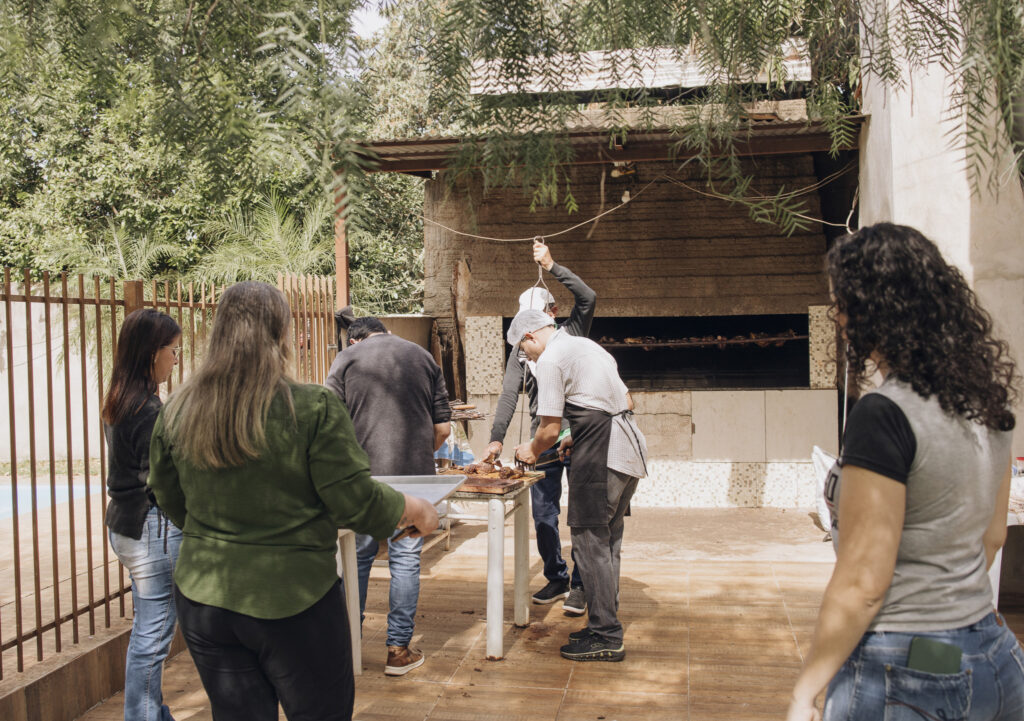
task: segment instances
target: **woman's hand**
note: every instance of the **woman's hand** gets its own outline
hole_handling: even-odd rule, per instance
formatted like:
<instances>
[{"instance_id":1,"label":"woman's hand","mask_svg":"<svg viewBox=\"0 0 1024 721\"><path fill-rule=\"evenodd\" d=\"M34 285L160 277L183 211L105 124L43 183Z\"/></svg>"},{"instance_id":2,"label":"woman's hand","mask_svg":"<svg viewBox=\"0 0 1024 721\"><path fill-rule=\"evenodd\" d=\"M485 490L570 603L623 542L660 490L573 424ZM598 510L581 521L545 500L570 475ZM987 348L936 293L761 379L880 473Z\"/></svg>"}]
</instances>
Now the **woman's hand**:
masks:
<instances>
[{"instance_id":1,"label":"woman's hand","mask_svg":"<svg viewBox=\"0 0 1024 721\"><path fill-rule=\"evenodd\" d=\"M398 527L402 529L412 526L414 530L408 535L412 537L419 537L427 535L437 528L439 520L436 508L427 501L419 497L403 494L405 501L405 508Z\"/></svg>"},{"instance_id":2,"label":"woman's hand","mask_svg":"<svg viewBox=\"0 0 1024 721\"><path fill-rule=\"evenodd\" d=\"M791 700L787 714L787 721L821 721L821 715L815 706L813 699L798 699L794 696Z\"/></svg>"}]
</instances>

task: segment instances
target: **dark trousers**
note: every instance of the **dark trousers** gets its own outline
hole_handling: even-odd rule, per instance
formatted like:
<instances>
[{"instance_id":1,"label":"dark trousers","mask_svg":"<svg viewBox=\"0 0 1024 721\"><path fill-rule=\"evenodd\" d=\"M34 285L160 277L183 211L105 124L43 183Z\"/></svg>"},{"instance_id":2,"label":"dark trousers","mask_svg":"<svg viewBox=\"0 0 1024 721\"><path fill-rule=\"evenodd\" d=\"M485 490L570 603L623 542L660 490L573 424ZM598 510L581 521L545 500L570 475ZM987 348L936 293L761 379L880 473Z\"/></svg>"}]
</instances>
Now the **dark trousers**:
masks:
<instances>
[{"instance_id":1,"label":"dark trousers","mask_svg":"<svg viewBox=\"0 0 1024 721\"><path fill-rule=\"evenodd\" d=\"M175 600L180 626L210 702L214 721L277 721L279 701L289 721L351 721L353 707L354 683L350 635L343 590L339 580L315 605L293 616L272 620L260 619L192 601L175 589Z\"/></svg>"},{"instance_id":2,"label":"dark trousers","mask_svg":"<svg viewBox=\"0 0 1024 721\"><path fill-rule=\"evenodd\" d=\"M570 580L567 565L561 554L561 544L559 530L559 519L563 469L569 469L569 462L564 463L559 460L556 453L547 452L538 459L538 470L542 470L545 475L531 487L531 507L535 530L538 552L543 562L543 574L549 582L565 582ZM573 552L574 566L571 579L571 587L583 586L578 565L575 561L575 552Z\"/></svg>"},{"instance_id":3,"label":"dark trousers","mask_svg":"<svg viewBox=\"0 0 1024 721\"><path fill-rule=\"evenodd\" d=\"M572 527L572 537L574 556L585 585L585 596L588 608L588 628L593 632L613 642L622 642L624 629L618 619L620 560L625 515L639 479L608 469L607 500L610 521L605 525L577 527Z\"/></svg>"}]
</instances>

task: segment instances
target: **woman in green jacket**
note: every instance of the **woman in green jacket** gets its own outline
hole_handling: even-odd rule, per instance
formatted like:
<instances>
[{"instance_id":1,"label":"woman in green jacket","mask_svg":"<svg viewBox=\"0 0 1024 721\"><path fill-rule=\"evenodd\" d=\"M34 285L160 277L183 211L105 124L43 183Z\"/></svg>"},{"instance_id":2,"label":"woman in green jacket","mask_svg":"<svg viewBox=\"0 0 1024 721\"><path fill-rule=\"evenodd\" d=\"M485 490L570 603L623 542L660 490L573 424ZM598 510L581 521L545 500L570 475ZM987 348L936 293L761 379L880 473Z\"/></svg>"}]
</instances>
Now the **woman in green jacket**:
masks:
<instances>
[{"instance_id":1,"label":"woman in green jacket","mask_svg":"<svg viewBox=\"0 0 1024 721\"><path fill-rule=\"evenodd\" d=\"M248 282L231 286L222 297L203 364L170 399L158 417L151 442L149 483L162 510L185 535L175 573L175 598L180 625L210 700L214 721L276 721L279 701L289 719L346 721L351 718L354 688L347 614L335 563L337 528L348 528L383 540L400 527L414 526L420 534L435 529L438 515L428 502L399 493L371 479L367 457L357 443L350 418L342 403L326 387L293 383L288 377L290 309L282 293L267 284Z\"/></svg>"}]
</instances>

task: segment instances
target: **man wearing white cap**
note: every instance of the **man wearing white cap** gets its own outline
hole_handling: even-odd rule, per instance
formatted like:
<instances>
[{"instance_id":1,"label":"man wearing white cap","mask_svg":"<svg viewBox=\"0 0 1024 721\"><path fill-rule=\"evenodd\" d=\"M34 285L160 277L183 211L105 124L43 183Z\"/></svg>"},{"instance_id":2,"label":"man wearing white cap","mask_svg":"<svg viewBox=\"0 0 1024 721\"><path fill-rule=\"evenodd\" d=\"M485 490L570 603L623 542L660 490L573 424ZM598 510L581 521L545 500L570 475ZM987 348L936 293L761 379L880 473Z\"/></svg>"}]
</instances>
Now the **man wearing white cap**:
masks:
<instances>
[{"instance_id":1,"label":"man wearing white cap","mask_svg":"<svg viewBox=\"0 0 1024 721\"><path fill-rule=\"evenodd\" d=\"M514 455L525 463L532 463L558 440L563 417L569 421L573 445L572 471L569 478L568 523L571 529L574 558L584 582L588 614L588 626L569 635L569 643L561 648L562 657L580 661L621 661L624 657L623 628L618 619L619 573L624 517L639 479L646 476L646 441L632 417L633 402L619 375L614 357L588 338L574 337L554 327L549 316L529 308L514 316L506 338L513 349L521 349L536 365L539 426L532 440L517 447Z\"/></svg>"},{"instance_id":2,"label":"man wearing white cap","mask_svg":"<svg viewBox=\"0 0 1024 721\"><path fill-rule=\"evenodd\" d=\"M561 458L557 450L553 448L538 459L537 468L545 473L545 477L531 487L531 504L538 549L547 585L532 596L534 603L547 604L564 598L563 610L572 615L580 615L586 610L583 583L578 568L573 569L571 580L566 562L562 558L558 524L563 470L569 467L568 459ZM524 354L513 351L509 356L487 450L488 456L494 458L500 455L509 424L515 413L518 397L524 386L528 397L531 420L531 436L536 432L539 422L537 415L537 387L532 363ZM573 336L586 336L589 332L596 304L596 294L575 274L554 262L547 244L534 242L532 258L573 294L575 302L569 319L559 327ZM519 311L531 309L545 316L553 325L558 310L555 299L545 288L535 287L523 292L519 298ZM563 425L564 436L568 434L568 423Z\"/></svg>"}]
</instances>

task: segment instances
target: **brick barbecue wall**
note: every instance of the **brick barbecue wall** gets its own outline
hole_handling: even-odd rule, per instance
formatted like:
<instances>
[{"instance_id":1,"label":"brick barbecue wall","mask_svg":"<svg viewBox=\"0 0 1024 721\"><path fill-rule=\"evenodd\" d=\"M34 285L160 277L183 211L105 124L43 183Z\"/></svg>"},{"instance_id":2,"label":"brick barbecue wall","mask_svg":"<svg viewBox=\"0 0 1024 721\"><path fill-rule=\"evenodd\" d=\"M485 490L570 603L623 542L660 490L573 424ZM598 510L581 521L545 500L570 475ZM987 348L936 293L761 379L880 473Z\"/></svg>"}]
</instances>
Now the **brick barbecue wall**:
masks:
<instances>
[{"instance_id":1,"label":"brick barbecue wall","mask_svg":"<svg viewBox=\"0 0 1024 721\"><path fill-rule=\"evenodd\" d=\"M572 190L580 207L571 217L561 207L530 210L530 199L517 187L500 189L484 194L477 185L470 200L465 193L450 191L443 176L426 184L425 215L455 229L496 237L525 237L557 231L620 203L624 190L635 197L629 205L599 220L590 239L586 238L590 225L549 241L556 261L572 269L598 293L598 316L678 316L777 313L806 313L808 306L827 302L827 283L823 271L824 236L819 225L786 237L774 225L752 222L745 207L701 195L662 179L636 197L641 187L666 172L702 190L700 169L690 166L678 172L671 163L640 163L634 176L604 179L604 205L600 204L600 166L576 166L569 169ZM530 262L529 243L504 243L467 239L428 223L425 227L425 313L437 318L442 328L450 326L452 268L459 259L467 259L472 275L466 315L507 316L514 314L516 296L536 281L536 267ZM745 169L755 175L749 194L804 187L816 183L811 155L761 157L744 161ZM563 310L571 308L571 298L558 283L548 284ZM817 192L805 194L807 216L821 217Z\"/></svg>"},{"instance_id":2,"label":"brick barbecue wall","mask_svg":"<svg viewBox=\"0 0 1024 721\"><path fill-rule=\"evenodd\" d=\"M598 293L597 316L688 316L793 313L810 315L810 388L793 390L636 392L637 421L649 440L649 477L641 483L633 503L643 506L812 506L818 491L810 454L813 444L836 451L835 334L826 312L828 293L823 267L826 239L819 225L786 238L776 227L751 221L746 208L706 197L662 179L637 197L638 189L665 172L701 189L699 168L676 171L669 163L642 163L628 179L604 178L605 205L600 206L600 167L576 166L569 173L580 209L569 217L562 208L529 210L530 201L517 187L484 194L476 187L472 198L449 192L443 178L427 183L425 215L453 228L496 237L524 237L556 231L618 204L627 188L636 200L600 220L588 240L589 226L549 241L556 261L572 269ZM464 321L467 399L489 418L470 423L470 443L477 456L483 455L501 384L504 354L501 319L515 313L517 295L537 280L528 243L504 243L467 239L429 224L425 225L425 313L436 318L443 335L451 328L452 274L455 264L464 259L472 270ZM816 180L810 155L764 157L744 162L755 178L748 193L766 193L812 185ZM564 315L571 309L572 298L548 273L544 276ZM520 437L518 410L506 434L506 458ZM821 217L817 192L805 195L807 216Z\"/></svg>"}]
</instances>

